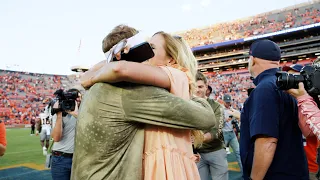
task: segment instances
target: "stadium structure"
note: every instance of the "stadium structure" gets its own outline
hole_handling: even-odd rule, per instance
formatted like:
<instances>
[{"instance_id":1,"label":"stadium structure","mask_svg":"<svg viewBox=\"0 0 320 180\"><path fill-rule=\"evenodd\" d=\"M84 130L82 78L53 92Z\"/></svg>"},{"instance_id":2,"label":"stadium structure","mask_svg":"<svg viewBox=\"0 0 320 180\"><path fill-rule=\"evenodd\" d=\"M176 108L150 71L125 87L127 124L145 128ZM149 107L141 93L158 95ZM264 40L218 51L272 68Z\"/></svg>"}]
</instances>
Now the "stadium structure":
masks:
<instances>
[{"instance_id":1,"label":"stadium structure","mask_svg":"<svg viewBox=\"0 0 320 180\"><path fill-rule=\"evenodd\" d=\"M281 65L291 65L292 63L305 64L309 64L315 59L320 56L320 0L315 0L278 10L261 14L255 16L224 23L217 24L203 28L194 29L178 33L181 36L189 43L199 63L199 70L207 74L209 79L217 75L248 76L248 53L250 45L254 40L265 38L270 39L278 43L282 50L282 54ZM76 73L68 76L62 75L55 75L21 72L5 70L0 70L0 120L3 120L7 125L18 124L27 124L30 119L36 117L39 113L38 111L43 110L45 102L51 97L55 89L63 88L80 87L78 79L80 73L87 70L87 67L75 66L70 69ZM241 90L250 88L253 84L239 82L243 86ZM224 93L230 90L224 90L216 94L214 98L218 99ZM215 84L222 84L218 81L232 81L229 79L215 79ZM242 100L237 103L241 106ZM238 93L232 93L234 97ZM216 91L220 89L215 88Z\"/></svg>"},{"instance_id":2,"label":"stadium structure","mask_svg":"<svg viewBox=\"0 0 320 180\"><path fill-rule=\"evenodd\" d=\"M194 53L199 63L199 70L209 75L224 74L248 74L248 69L249 47L254 40L261 39L269 39L278 43L282 51L281 66L294 64L296 63L305 65L310 63L315 59L320 56L320 1L312 1L300 4L283 9L256 15L256 16L230 22L219 24L203 28L190 30L178 34L185 38L191 46Z\"/></svg>"},{"instance_id":3,"label":"stadium structure","mask_svg":"<svg viewBox=\"0 0 320 180\"><path fill-rule=\"evenodd\" d=\"M184 32L176 33L184 38L190 45L199 63L199 70L207 74L209 80L209 84L213 88L212 97L218 101L222 99L223 94L228 93L232 95L234 102L231 106L240 109L247 96L246 90L252 87L253 85L248 72L248 53L251 43L255 40L265 38L270 39L278 43L282 50L281 66L296 63L305 65L310 63L315 59L320 56L320 0L309 1L309 2L278 10L257 15L253 17L246 18L230 22L222 23L203 28L192 29ZM53 96L54 91L61 88L66 89L74 87L79 87L79 75L88 69L85 67L75 66L70 69L76 73L68 76L64 75L43 74L5 70L0 70L0 120L5 122L7 129L12 128L18 128L7 131L8 141L8 147L6 155L1 158L0 171L0 179L51 179L50 170L46 169L43 164L45 159L42 156L42 149L32 150L36 147L40 147L38 137L25 135L30 133L29 129L19 127L29 127L31 119L37 118L47 104ZM240 174L235 157L228 156L229 166L229 180L240 179Z\"/></svg>"}]
</instances>

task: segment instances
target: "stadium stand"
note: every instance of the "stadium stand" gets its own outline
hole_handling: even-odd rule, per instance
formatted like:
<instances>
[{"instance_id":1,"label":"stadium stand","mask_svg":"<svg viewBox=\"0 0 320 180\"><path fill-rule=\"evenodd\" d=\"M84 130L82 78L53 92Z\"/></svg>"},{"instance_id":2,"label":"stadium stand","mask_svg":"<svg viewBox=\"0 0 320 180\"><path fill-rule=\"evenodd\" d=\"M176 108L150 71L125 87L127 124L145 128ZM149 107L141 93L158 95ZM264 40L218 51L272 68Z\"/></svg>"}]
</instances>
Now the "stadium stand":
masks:
<instances>
[{"instance_id":1,"label":"stadium stand","mask_svg":"<svg viewBox=\"0 0 320 180\"><path fill-rule=\"evenodd\" d=\"M320 56L320 1L316 0L279 10L262 14L252 17L226 23L219 24L204 28L195 29L177 34L187 39L199 63L199 70L205 73L209 79L209 84L213 89L211 97L222 103L222 96L227 93L232 95L234 102L232 105L234 109L241 109L247 97L247 90L254 87L248 69L249 47L254 40L265 38L272 40L278 43L282 50L282 57L280 67L297 63L304 65L312 63L316 58Z\"/></svg>"},{"instance_id":2,"label":"stadium stand","mask_svg":"<svg viewBox=\"0 0 320 180\"><path fill-rule=\"evenodd\" d=\"M2 70L0 70L0 120L2 120L7 124L28 124L30 120L37 117L52 97L55 90L61 88L67 88L72 83L66 76L42 74L21 72Z\"/></svg>"},{"instance_id":3,"label":"stadium stand","mask_svg":"<svg viewBox=\"0 0 320 180\"><path fill-rule=\"evenodd\" d=\"M185 32L175 33L186 39L191 46L194 53L199 63L199 70L205 73L209 79L209 84L213 89L211 97L221 102L223 95L227 93L232 95L234 101L232 105L234 109L241 109L247 96L247 90L254 87L247 68L248 53L250 45L255 39L264 38L268 38L278 43L282 50L281 66L290 65L296 63L305 65L310 63L320 55L320 0L316 0L279 10L262 14L256 16L225 23L216 24L209 27L189 30ZM0 120L4 120L6 124L28 124L29 120L38 116L43 109L45 105L52 97L55 90L61 88L66 89L72 86L82 89L79 85L79 73L67 76L19 72L14 71L0 70ZM75 66L72 71L79 72L87 70L85 67ZM292 30L294 28L304 27L310 25L310 27ZM285 30L289 32L277 33ZM270 35L267 33L275 33Z\"/></svg>"},{"instance_id":4,"label":"stadium stand","mask_svg":"<svg viewBox=\"0 0 320 180\"><path fill-rule=\"evenodd\" d=\"M266 13L247 18L236 20L235 21L217 24L208 27L189 30L190 31L175 33L185 38L192 48L193 47L205 45L244 38L257 35L275 32L280 30L302 26L320 22L320 5L318 1L314 1L290 7L284 9Z\"/></svg>"}]
</instances>

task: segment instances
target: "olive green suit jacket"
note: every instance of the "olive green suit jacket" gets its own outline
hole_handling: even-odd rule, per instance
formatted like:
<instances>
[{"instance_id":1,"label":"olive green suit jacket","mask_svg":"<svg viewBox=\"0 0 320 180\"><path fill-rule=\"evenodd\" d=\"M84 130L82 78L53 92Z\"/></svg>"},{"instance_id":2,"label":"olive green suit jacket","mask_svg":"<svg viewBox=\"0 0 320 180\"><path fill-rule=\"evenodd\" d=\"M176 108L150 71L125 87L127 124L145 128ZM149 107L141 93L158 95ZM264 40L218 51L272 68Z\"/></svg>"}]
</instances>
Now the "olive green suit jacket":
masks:
<instances>
[{"instance_id":1,"label":"olive green suit jacket","mask_svg":"<svg viewBox=\"0 0 320 180\"><path fill-rule=\"evenodd\" d=\"M192 100L186 101L171 94L165 90L157 87L136 85L127 83L115 84L98 83L91 87L86 93L80 107L79 112L76 130L75 143L75 149L73 157L73 162L71 179L76 180L85 180L89 179L96 180L104 179L113 180L138 180L142 179L142 163L144 143L144 125L149 124L184 129L209 129L215 125L214 114L211 107L205 99L195 98Z\"/></svg>"}]
</instances>

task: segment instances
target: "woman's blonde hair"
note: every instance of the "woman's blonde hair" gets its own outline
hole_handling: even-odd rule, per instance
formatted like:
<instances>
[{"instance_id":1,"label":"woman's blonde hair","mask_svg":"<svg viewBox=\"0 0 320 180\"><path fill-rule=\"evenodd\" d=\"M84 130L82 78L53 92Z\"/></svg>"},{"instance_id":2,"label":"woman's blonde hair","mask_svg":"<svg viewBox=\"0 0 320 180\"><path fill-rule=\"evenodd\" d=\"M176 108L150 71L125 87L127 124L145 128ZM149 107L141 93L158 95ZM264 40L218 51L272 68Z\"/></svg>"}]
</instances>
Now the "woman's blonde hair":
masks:
<instances>
[{"instance_id":1,"label":"woman's blonde hair","mask_svg":"<svg viewBox=\"0 0 320 180\"><path fill-rule=\"evenodd\" d=\"M187 42L182 38L178 36L173 36L169 34L162 31L161 31L154 34L155 35L159 34L160 36L161 34L165 41L164 49L168 56L174 59L178 65L182 68L183 68L187 69L186 73L190 81L189 84L189 91L192 95L195 89L196 76L197 72L197 62ZM202 146L204 138L203 133L202 131L198 130L192 130L192 135L194 138L194 147L198 148Z\"/></svg>"},{"instance_id":2,"label":"woman's blonde hair","mask_svg":"<svg viewBox=\"0 0 320 180\"><path fill-rule=\"evenodd\" d=\"M195 79L197 71L197 62L187 42L181 37L177 36L173 36L169 34L162 31L161 31L154 34L155 35L159 34L160 35L164 38L165 42L164 48L168 56L174 59L179 66L188 70L185 72L190 80L190 84L189 88L190 94L193 94L193 92L195 88Z\"/></svg>"},{"instance_id":3,"label":"woman's blonde hair","mask_svg":"<svg viewBox=\"0 0 320 180\"><path fill-rule=\"evenodd\" d=\"M182 37L178 36L174 36L178 41L181 45L184 52L186 56L186 60L184 61L185 65L185 69L186 67L189 71L188 70L190 80L191 82L190 91L193 95L194 89L195 91L196 77L198 65L197 61L189 45Z\"/></svg>"}]
</instances>

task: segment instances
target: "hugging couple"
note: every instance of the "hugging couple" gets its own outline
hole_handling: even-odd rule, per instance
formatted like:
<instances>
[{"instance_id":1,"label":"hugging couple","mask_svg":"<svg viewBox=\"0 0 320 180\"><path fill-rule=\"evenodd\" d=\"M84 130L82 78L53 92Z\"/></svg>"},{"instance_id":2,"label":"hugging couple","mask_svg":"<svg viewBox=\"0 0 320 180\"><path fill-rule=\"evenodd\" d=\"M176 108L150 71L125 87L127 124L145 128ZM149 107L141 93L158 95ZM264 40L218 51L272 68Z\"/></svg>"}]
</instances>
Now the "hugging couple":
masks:
<instances>
[{"instance_id":1,"label":"hugging couple","mask_svg":"<svg viewBox=\"0 0 320 180\"><path fill-rule=\"evenodd\" d=\"M81 78L81 84L87 91L80 107L76 129L75 146L71 179L77 180L84 179L137 180L143 179L150 180L181 180L185 179L200 180L199 174L196 164L200 157L193 153L193 145L196 147L201 146L204 137L202 131L216 127L215 116L211 107L205 99L193 96L195 88L195 78L197 71L197 62L191 50L187 44L181 37L173 36L164 32L157 32L150 38L149 43L153 50L155 56L142 63L130 62L125 60L108 62L102 61L92 67ZM124 25L118 25L103 39L102 48L104 53L111 52L117 59L121 59L114 48L121 40L130 38L138 33L137 29Z\"/></svg>"}]
</instances>

